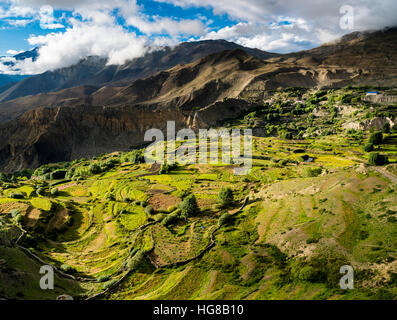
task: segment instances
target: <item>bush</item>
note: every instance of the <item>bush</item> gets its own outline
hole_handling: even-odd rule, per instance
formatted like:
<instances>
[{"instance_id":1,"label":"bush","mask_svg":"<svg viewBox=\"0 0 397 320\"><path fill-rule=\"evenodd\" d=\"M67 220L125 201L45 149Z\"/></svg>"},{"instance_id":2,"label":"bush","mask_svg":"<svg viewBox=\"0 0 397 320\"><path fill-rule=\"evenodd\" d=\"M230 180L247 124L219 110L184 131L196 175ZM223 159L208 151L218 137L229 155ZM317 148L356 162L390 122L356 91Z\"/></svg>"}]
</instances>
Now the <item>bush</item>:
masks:
<instances>
[{"instance_id":1,"label":"bush","mask_svg":"<svg viewBox=\"0 0 397 320\"><path fill-rule=\"evenodd\" d=\"M128 266L130 270L135 270L139 268L145 261L145 254L140 250L139 249L133 257L128 263Z\"/></svg>"},{"instance_id":2,"label":"bush","mask_svg":"<svg viewBox=\"0 0 397 320\"><path fill-rule=\"evenodd\" d=\"M0 172L0 181L5 182L9 181L8 180L8 176L4 173Z\"/></svg>"},{"instance_id":3,"label":"bush","mask_svg":"<svg viewBox=\"0 0 397 320\"><path fill-rule=\"evenodd\" d=\"M105 290L109 289L110 288L116 284L118 282L117 279L112 279L114 280L109 281L102 286L102 289Z\"/></svg>"},{"instance_id":4,"label":"bush","mask_svg":"<svg viewBox=\"0 0 397 320\"><path fill-rule=\"evenodd\" d=\"M109 281L110 277L111 276L106 275L105 276L101 276L97 278L97 282L104 282Z\"/></svg>"},{"instance_id":5,"label":"bush","mask_svg":"<svg viewBox=\"0 0 397 320\"><path fill-rule=\"evenodd\" d=\"M309 155L303 155L298 158L298 159L300 162L304 162L309 160L310 159Z\"/></svg>"},{"instance_id":6,"label":"bush","mask_svg":"<svg viewBox=\"0 0 397 320\"><path fill-rule=\"evenodd\" d=\"M89 170L91 174L98 174L102 172L102 170L100 166L96 163L93 164L89 166Z\"/></svg>"},{"instance_id":7,"label":"bush","mask_svg":"<svg viewBox=\"0 0 397 320\"><path fill-rule=\"evenodd\" d=\"M231 205L234 201L234 198L232 189L227 187L228 188L223 188L219 191L218 198L218 202L222 207L226 207Z\"/></svg>"},{"instance_id":8,"label":"bush","mask_svg":"<svg viewBox=\"0 0 397 320\"><path fill-rule=\"evenodd\" d=\"M218 225L221 226L229 224L232 219L232 217L229 213L225 213L221 215L218 221Z\"/></svg>"},{"instance_id":9,"label":"bush","mask_svg":"<svg viewBox=\"0 0 397 320\"><path fill-rule=\"evenodd\" d=\"M161 167L159 172L160 176L162 174L168 174L168 173L176 168L176 164L170 165L166 163L163 163Z\"/></svg>"},{"instance_id":10,"label":"bush","mask_svg":"<svg viewBox=\"0 0 397 320\"><path fill-rule=\"evenodd\" d=\"M64 179L67 173L67 171L65 170L57 170L53 172L50 175L50 180L59 180Z\"/></svg>"},{"instance_id":11,"label":"bush","mask_svg":"<svg viewBox=\"0 0 397 320\"><path fill-rule=\"evenodd\" d=\"M385 164L388 162L387 157L377 152L372 152L374 153L370 153L368 160L368 163L372 165L376 165L380 166Z\"/></svg>"},{"instance_id":12,"label":"bush","mask_svg":"<svg viewBox=\"0 0 397 320\"><path fill-rule=\"evenodd\" d=\"M168 226L174 223L178 220L179 220L180 216L179 217L179 212L175 212L173 213L168 215L162 220L162 224L165 226Z\"/></svg>"},{"instance_id":13,"label":"bush","mask_svg":"<svg viewBox=\"0 0 397 320\"><path fill-rule=\"evenodd\" d=\"M76 272L76 270L72 267L66 264L64 264L60 266L60 270L65 273L70 274L72 274Z\"/></svg>"},{"instance_id":14,"label":"bush","mask_svg":"<svg viewBox=\"0 0 397 320\"><path fill-rule=\"evenodd\" d=\"M371 143L369 143L364 146L364 151L367 152L372 152L374 149L374 145Z\"/></svg>"},{"instance_id":15,"label":"bush","mask_svg":"<svg viewBox=\"0 0 397 320\"><path fill-rule=\"evenodd\" d=\"M382 144L383 140L383 136L382 132L376 132L372 134L371 135L369 139L369 143L372 143L374 145L378 145Z\"/></svg>"},{"instance_id":16,"label":"bush","mask_svg":"<svg viewBox=\"0 0 397 320\"><path fill-rule=\"evenodd\" d=\"M24 199L26 195L27 194L20 192L22 193L11 193L9 196L10 198L15 199Z\"/></svg>"},{"instance_id":17,"label":"bush","mask_svg":"<svg viewBox=\"0 0 397 320\"><path fill-rule=\"evenodd\" d=\"M319 176L322 172L322 168L306 168L304 172L304 175L307 177L315 177Z\"/></svg>"},{"instance_id":18,"label":"bush","mask_svg":"<svg viewBox=\"0 0 397 320\"><path fill-rule=\"evenodd\" d=\"M155 214L155 210L154 209L151 205L149 205L145 208L145 212L147 215L151 215Z\"/></svg>"},{"instance_id":19,"label":"bush","mask_svg":"<svg viewBox=\"0 0 397 320\"><path fill-rule=\"evenodd\" d=\"M389 123L385 123L385 124L382 129L382 132L388 134L391 132L391 127Z\"/></svg>"},{"instance_id":20,"label":"bush","mask_svg":"<svg viewBox=\"0 0 397 320\"><path fill-rule=\"evenodd\" d=\"M180 206L181 212L182 218L183 216L186 220L189 217L196 215L199 211L199 209L196 198L194 195L189 195L183 200Z\"/></svg>"},{"instance_id":21,"label":"bush","mask_svg":"<svg viewBox=\"0 0 397 320\"><path fill-rule=\"evenodd\" d=\"M134 150L131 152L130 161L131 163L136 164L140 164L145 162L144 154L144 150Z\"/></svg>"},{"instance_id":22,"label":"bush","mask_svg":"<svg viewBox=\"0 0 397 320\"><path fill-rule=\"evenodd\" d=\"M321 277L320 272L314 268L310 266L303 266L300 271L299 271L297 276L299 280L305 281L314 282Z\"/></svg>"},{"instance_id":23,"label":"bush","mask_svg":"<svg viewBox=\"0 0 397 320\"><path fill-rule=\"evenodd\" d=\"M60 191L56 188L52 188L50 192L52 196L58 196L59 192Z\"/></svg>"}]
</instances>

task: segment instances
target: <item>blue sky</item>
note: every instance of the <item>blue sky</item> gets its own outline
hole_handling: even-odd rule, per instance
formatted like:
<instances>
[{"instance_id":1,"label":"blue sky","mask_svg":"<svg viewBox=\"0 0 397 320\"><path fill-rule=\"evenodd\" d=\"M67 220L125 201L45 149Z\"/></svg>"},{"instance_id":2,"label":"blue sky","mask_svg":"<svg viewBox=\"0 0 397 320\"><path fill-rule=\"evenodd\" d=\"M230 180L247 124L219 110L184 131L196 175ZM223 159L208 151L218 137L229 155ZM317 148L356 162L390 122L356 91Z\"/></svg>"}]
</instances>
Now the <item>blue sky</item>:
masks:
<instances>
[{"instance_id":1,"label":"blue sky","mask_svg":"<svg viewBox=\"0 0 397 320\"><path fill-rule=\"evenodd\" d=\"M40 46L39 60L19 62L12 70L1 63L12 58L0 58L0 73L17 73L32 74L70 65L89 55L97 55L107 57L110 64L119 64L143 54L152 48L167 45L175 45L184 41L215 39L224 39L246 46L274 52L285 53L309 49L353 31L379 28L396 25L397 2L393 0L384 0L375 2L368 0L350 0L348 8L344 0L277 0L115 0L0 0L0 56L11 56L17 52Z\"/></svg>"}]
</instances>

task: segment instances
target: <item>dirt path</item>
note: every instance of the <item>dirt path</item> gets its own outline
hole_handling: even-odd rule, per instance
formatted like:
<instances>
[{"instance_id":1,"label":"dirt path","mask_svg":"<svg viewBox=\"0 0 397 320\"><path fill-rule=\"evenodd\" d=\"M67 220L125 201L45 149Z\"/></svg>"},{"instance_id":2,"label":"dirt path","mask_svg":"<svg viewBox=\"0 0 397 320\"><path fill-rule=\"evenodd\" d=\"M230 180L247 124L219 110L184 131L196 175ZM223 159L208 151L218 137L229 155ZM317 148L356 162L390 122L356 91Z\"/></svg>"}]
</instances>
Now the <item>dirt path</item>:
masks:
<instances>
[{"instance_id":1,"label":"dirt path","mask_svg":"<svg viewBox=\"0 0 397 320\"><path fill-rule=\"evenodd\" d=\"M382 167L372 167L375 171L381 174L388 179L394 183L397 184L397 176L396 176L389 172L385 169Z\"/></svg>"}]
</instances>

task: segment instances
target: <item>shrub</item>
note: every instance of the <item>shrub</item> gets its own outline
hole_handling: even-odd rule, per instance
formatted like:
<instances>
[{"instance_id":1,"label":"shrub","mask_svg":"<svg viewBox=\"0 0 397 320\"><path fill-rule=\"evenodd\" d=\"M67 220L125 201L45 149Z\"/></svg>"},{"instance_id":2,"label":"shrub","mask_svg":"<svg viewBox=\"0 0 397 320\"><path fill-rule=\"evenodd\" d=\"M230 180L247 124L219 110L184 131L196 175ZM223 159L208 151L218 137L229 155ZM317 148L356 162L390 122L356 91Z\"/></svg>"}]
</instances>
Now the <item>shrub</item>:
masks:
<instances>
[{"instance_id":1,"label":"shrub","mask_svg":"<svg viewBox=\"0 0 397 320\"><path fill-rule=\"evenodd\" d=\"M117 279L112 279L114 280L109 281L102 286L102 289L105 290L106 290L110 288L116 284L117 283Z\"/></svg>"},{"instance_id":2,"label":"shrub","mask_svg":"<svg viewBox=\"0 0 397 320\"><path fill-rule=\"evenodd\" d=\"M371 135L369 138L369 143L372 143L374 145L378 145L382 144L383 140L383 136L382 132L376 132L372 134Z\"/></svg>"},{"instance_id":3,"label":"shrub","mask_svg":"<svg viewBox=\"0 0 397 320\"><path fill-rule=\"evenodd\" d=\"M303 266L298 273L298 279L302 280L303 281L315 282L316 280L320 278L320 272L314 268L310 266Z\"/></svg>"},{"instance_id":4,"label":"shrub","mask_svg":"<svg viewBox=\"0 0 397 320\"><path fill-rule=\"evenodd\" d=\"M308 161L310 159L309 155L303 155L298 158L298 160L302 162Z\"/></svg>"},{"instance_id":5,"label":"shrub","mask_svg":"<svg viewBox=\"0 0 397 320\"><path fill-rule=\"evenodd\" d=\"M374 153L370 153L368 160L368 163L372 165L383 165L387 163L388 162L386 156L383 155L377 152L372 152Z\"/></svg>"},{"instance_id":6,"label":"shrub","mask_svg":"<svg viewBox=\"0 0 397 320\"><path fill-rule=\"evenodd\" d=\"M179 217L179 212L175 212L173 213L168 215L162 220L162 224L165 226L168 226L174 223L178 220L179 220L180 216Z\"/></svg>"},{"instance_id":7,"label":"shrub","mask_svg":"<svg viewBox=\"0 0 397 320\"><path fill-rule=\"evenodd\" d=\"M105 276L101 276L97 278L97 282L104 282L109 281L110 277L111 276L106 275Z\"/></svg>"},{"instance_id":8,"label":"shrub","mask_svg":"<svg viewBox=\"0 0 397 320\"><path fill-rule=\"evenodd\" d=\"M181 212L182 218L183 216L186 220L189 217L196 215L199 211L199 209L196 198L194 195L189 195L183 200L180 206Z\"/></svg>"},{"instance_id":9,"label":"shrub","mask_svg":"<svg viewBox=\"0 0 397 320\"><path fill-rule=\"evenodd\" d=\"M176 164L170 165L166 163L163 163L161 167L159 172L160 176L162 174L168 174L168 173L176 168Z\"/></svg>"},{"instance_id":10,"label":"shrub","mask_svg":"<svg viewBox=\"0 0 397 320\"><path fill-rule=\"evenodd\" d=\"M53 172L50 175L50 180L57 180L64 179L66 175L67 171L65 170L57 170Z\"/></svg>"},{"instance_id":11,"label":"shrub","mask_svg":"<svg viewBox=\"0 0 397 320\"><path fill-rule=\"evenodd\" d=\"M11 193L9 196L10 198L15 199L21 199L25 198L26 194L21 192L22 193Z\"/></svg>"},{"instance_id":12,"label":"shrub","mask_svg":"<svg viewBox=\"0 0 397 320\"><path fill-rule=\"evenodd\" d=\"M102 172L101 167L96 163L93 164L89 166L89 170L91 174L98 174Z\"/></svg>"},{"instance_id":13,"label":"shrub","mask_svg":"<svg viewBox=\"0 0 397 320\"><path fill-rule=\"evenodd\" d=\"M232 219L232 217L229 213L225 213L221 215L218 221L218 225L221 226L229 224Z\"/></svg>"},{"instance_id":14,"label":"shrub","mask_svg":"<svg viewBox=\"0 0 397 320\"><path fill-rule=\"evenodd\" d=\"M382 132L387 134L391 132L391 127L389 123L385 123L385 124L382 129Z\"/></svg>"},{"instance_id":15,"label":"shrub","mask_svg":"<svg viewBox=\"0 0 397 320\"><path fill-rule=\"evenodd\" d=\"M116 199L114 195L112 194L108 194L106 198L108 201L115 201Z\"/></svg>"},{"instance_id":16,"label":"shrub","mask_svg":"<svg viewBox=\"0 0 397 320\"><path fill-rule=\"evenodd\" d=\"M391 216L387 218L387 221L391 223L396 223L397 222L397 218L393 216Z\"/></svg>"},{"instance_id":17,"label":"shrub","mask_svg":"<svg viewBox=\"0 0 397 320\"><path fill-rule=\"evenodd\" d=\"M315 177L319 176L322 172L322 168L306 168L304 172L304 175L307 177Z\"/></svg>"},{"instance_id":18,"label":"shrub","mask_svg":"<svg viewBox=\"0 0 397 320\"><path fill-rule=\"evenodd\" d=\"M60 266L60 270L65 273L70 274L72 274L76 272L76 270L72 267L66 264L64 264Z\"/></svg>"},{"instance_id":19,"label":"shrub","mask_svg":"<svg viewBox=\"0 0 397 320\"><path fill-rule=\"evenodd\" d=\"M364 151L367 152L372 152L374 149L374 145L371 143L369 143L364 146Z\"/></svg>"},{"instance_id":20,"label":"shrub","mask_svg":"<svg viewBox=\"0 0 397 320\"><path fill-rule=\"evenodd\" d=\"M52 188L50 192L52 196L58 196L59 192L60 191L56 188Z\"/></svg>"},{"instance_id":21,"label":"shrub","mask_svg":"<svg viewBox=\"0 0 397 320\"><path fill-rule=\"evenodd\" d=\"M293 139L293 134L290 132L286 130L280 130L278 133L278 134L280 138L288 140Z\"/></svg>"},{"instance_id":22,"label":"shrub","mask_svg":"<svg viewBox=\"0 0 397 320\"><path fill-rule=\"evenodd\" d=\"M144 154L144 150L134 150L131 152L130 161L131 163L136 164L140 164L145 162Z\"/></svg>"},{"instance_id":23,"label":"shrub","mask_svg":"<svg viewBox=\"0 0 397 320\"><path fill-rule=\"evenodd\" d=\"M154 208L150 205L145 208L145 213L148 215L153 215L155 212Z\"/></svg>"},{"instance_id":24,"label":"shrub","mask_svg":"<svg viewBox=\"0 0 397 320\"><path fill-rule=\"evenodd\" d=\"M139 249L133 257L128 263L128 266L130 270L135 270L139 268L145 261L145 253L140 250Z\"/></svg>"},{"instance_id":25,"label":"shrub","mask_svg":"<svg viewBox=\"0 0 397 320\"><path fill-rule=\"evenodd\" d=\"M8 176L4 173L0 172L0 181L4 182L8 181Z\"/></svg>"},{"instance_id":26,"label":"shrub","mask_svg":"<svg viewBox=\"0 0 397 320\"><path fill-rule=\"evenodd\" d=\"M234 198L232 189L227 187L228 188L223 188L219 191L218 198L218 202L222 207L226 207L230 205L234 202Z\"/></svg>"}]
</instances>

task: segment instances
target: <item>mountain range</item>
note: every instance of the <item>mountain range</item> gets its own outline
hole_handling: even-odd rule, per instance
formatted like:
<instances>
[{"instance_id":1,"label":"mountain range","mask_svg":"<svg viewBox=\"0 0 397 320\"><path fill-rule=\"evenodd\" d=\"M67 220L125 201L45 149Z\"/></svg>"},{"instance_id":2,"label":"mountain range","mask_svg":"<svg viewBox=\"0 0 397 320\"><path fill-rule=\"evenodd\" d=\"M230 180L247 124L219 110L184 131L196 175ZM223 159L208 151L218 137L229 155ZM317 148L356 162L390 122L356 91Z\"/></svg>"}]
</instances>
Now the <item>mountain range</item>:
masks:
<instances>
[{"instance_id":1,"label":"mountain range","mask_svg":"<svg viewBox=\"0 0 397 320\"><path fill-rule=\"evenodd\" d=\"M184 43L178 46L151 52L142 57L130 61L121 66L109 66L104 58L88 57L72 67L51 71L19 81L0 94L0 131L2 138L0 142L0 169L7 171L19 170L29 167L36 167L44 163L71 160L117 150L126 150L142 144L144 132L150 128L164 129L167 119L176 121L178 127L206 128L215 125L220 121L233 118L256 105L261 104L275 91L281 88L298 87L340 88L349 85L396 86L396 69L397 28L390 28L381 31L350 34L336 41L311 50L285 55L275 54L247 48L225 41L205 41Z\"/></svg>"}]
</instances>

